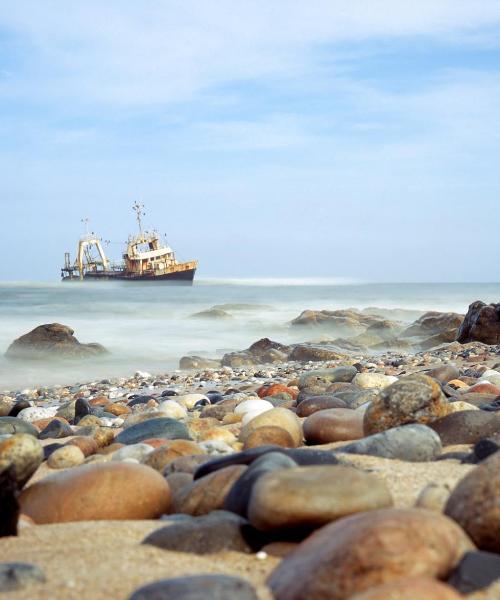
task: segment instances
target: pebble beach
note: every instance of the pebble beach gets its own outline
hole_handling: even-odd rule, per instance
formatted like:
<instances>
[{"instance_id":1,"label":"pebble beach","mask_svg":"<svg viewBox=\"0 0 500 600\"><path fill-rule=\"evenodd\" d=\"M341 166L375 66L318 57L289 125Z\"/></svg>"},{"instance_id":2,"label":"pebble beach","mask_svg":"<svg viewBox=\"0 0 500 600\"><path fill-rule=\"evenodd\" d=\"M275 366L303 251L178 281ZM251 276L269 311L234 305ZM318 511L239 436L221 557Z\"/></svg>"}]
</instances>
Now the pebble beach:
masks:
<instances>
[{"instance_id":1,"label":"pebble beach","mask_svg":"<svg viewBox=\"0 0 500 600\"><path fill-rule=\"evenodd\" d=\"M115 377L74 384L12 390L0 392L0 462L2 519L0 593L6 598L187 598L303 600L307 599L450 598L500 598L500 469L500 329L495 314L488 320L488 305L471 305L467 314L427 312L409 324L360 311L303 311L291 325L303 331L304 342L289 345L264 337L247 348L215 357L179 356L181 368L164 373L139 371L128 377ZM54 325L15 341L6 354L30 351L78 353L101 352L97 344L80 345L69 328ZM318 338L318 330L333 323L343 326L345 337Z\"/></svg>"}]
</instances>

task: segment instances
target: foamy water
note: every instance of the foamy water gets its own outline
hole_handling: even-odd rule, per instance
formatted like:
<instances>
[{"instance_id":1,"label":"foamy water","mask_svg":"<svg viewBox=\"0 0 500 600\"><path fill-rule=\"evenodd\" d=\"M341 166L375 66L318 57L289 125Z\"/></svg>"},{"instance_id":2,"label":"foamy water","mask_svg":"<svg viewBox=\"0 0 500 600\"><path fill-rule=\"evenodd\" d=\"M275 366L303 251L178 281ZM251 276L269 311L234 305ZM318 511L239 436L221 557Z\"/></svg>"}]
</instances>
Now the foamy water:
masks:
<instances>
[{"instance_id":1,"label":"foamy water","mask_svg":"<svg viewBox=\"0 0 500 600\"><path fill-rule=\"evenodd\" d=\"M155 373L176 370L180 356L191 354L217 357L227 351L243 349L264 335L286 343L301 341L315 336L289 327L288 322L305 309L326 309L379 307L408 309L414 311L436 310L465 312L469 304L476 299L491 302L500 299L500 284L364 284L345 280L301 279L276 280L266 279L247 280L199 280L192 287L174 286L156 283L104 282L80 283L0 283L0 390L15 389L33 386L72 383L113 376L128 375L139 369ZM82 342L99 342L110 350L111 355L91 361L44 365L38 363L7 360L2 356L11 341L42 323L60 322L74 328L76 337ZM229 320L203 320L188 318L194 313L210 308L218 304L234 317Z\"/></svg>"}]
</instances>

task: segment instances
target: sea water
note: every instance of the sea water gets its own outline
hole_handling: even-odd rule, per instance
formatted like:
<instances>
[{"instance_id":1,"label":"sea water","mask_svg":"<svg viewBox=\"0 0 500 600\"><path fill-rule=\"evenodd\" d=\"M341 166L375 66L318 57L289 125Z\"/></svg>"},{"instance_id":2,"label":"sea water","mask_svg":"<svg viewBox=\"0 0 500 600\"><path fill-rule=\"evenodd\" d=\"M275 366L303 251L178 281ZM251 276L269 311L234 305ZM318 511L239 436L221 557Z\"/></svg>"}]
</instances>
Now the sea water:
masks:
<instances>
[{"instance_id":1,"label":"sea water","mask_svg":"<svg viewBox=\"0 0 500 600\"><path fill-rule=\"evenodd\" d=\"M189 354L220 358L224 352L243 349L262 337L268 337L287 344L317 338L318 334L291 327L289 323L305 309L377 308L405 308L408 321L427 310L466 312L468 305L478 299L488 302L500 301L500 283L448 284L388 284L356 283L332 280L198 280L192 286L176 286L163 283L98 282L36 283L0 283L0 390L11 390L43 385L68 384L118 376L129 376L139 369L154 373L170 372L178 367L180 357ZM76 338L83 343L98 342L109 350L111 354L86 361L65 361L49 362L7 360L3 355L10 343L16 338L41 324L54 322L65 324L74 329ZM195 319L191 315L217 305L232 316L227 319Z\"/></svg>"}]
</instances>

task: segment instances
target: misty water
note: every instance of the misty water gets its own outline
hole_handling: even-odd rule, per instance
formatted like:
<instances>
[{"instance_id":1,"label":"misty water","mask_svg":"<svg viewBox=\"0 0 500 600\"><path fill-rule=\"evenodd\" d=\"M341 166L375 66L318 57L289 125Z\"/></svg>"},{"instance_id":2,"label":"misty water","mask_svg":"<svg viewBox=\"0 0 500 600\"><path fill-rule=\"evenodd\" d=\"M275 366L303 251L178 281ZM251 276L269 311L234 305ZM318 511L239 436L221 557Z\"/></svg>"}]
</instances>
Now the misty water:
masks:
<instances>
[{"instance_id":1,"label":"misty water","mask_svg":"<svg viewBox=\"0 0 500 600\"><path fill-rule=\"evenodd\" d=\"M414 318L426 310L466 312L468 305L477 298L487 302L497 301L500 296L500 284L369 284L319 280L199 280L191 287L155 283L105 282L83 283L0 283L0 391L43 385L68 384L115 376L127 376L138 370L160 373L177 369L180 356L191 354L217 358L227 351L244 349L258 339L265 336L286 343L317 339L322 332L308 332L290 327L289 322L305 309L367 308L371 307L408 309L407 318ZM58 322L72 327L79 342L100 342L110 351L109 355L92 360L43 363L31 361L8 360L2 355L13 340L41 324ZM190 315L218 305L232 315L233 319L221 320L192 319Z\"/></svg>"}]
</instances>

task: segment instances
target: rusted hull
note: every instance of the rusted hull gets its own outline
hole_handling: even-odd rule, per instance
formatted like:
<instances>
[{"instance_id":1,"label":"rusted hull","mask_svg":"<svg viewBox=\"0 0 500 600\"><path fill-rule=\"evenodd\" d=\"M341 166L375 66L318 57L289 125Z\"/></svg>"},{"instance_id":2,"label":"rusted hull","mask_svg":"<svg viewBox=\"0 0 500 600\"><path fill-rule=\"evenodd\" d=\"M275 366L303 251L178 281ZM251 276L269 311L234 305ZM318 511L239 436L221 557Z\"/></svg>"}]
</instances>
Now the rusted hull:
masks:
<instances>
[{"instance_id":1,"label":"rusted hull","mask_svg":"<svg viewBox=\"0 0 500 600\"><path fill-rule=\"evenodd\" d=\"M133 275L122 272L104 272L86 273L82 279L86 281L121 281L140 282L144 281L151 282L169 282L176 284L192 285L196 269L188 269L180 271L158 275L150 274ZM79 277L63 277L62 281L80 281Z\"/></svg>"}]
</instances>

